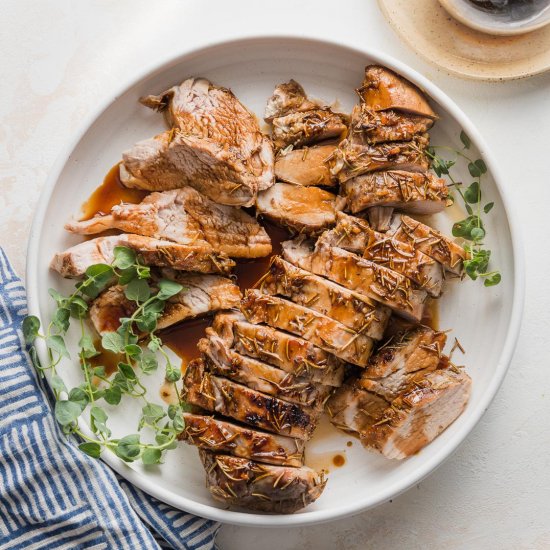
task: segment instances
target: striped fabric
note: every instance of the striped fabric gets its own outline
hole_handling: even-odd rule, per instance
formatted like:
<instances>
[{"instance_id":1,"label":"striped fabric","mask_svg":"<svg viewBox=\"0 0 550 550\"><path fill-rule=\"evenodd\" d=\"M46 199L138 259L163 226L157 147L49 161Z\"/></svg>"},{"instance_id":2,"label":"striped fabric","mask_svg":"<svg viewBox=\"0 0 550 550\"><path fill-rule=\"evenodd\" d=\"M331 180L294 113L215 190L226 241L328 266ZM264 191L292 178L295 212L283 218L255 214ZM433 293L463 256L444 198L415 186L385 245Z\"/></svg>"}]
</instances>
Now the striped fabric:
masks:
<instances>
[{"instance_id":1,"label":"striped fabric","mask_svg":"<svg viewBox=\"0 0 550 550\"><path fill-rule=\"evenodd\" d=\"M217 524L177 510L149 496L116 476L103 462L92 459L80 452L61 432L51 413L48 391L44 389L28 360L21 331L21 323L27 312L24 287L14 273L4 253L0 248L0 549L144 549L175 548L189 550L209 550L215 547L214 539L218 528Z\"/></svg>"}]
</instances>

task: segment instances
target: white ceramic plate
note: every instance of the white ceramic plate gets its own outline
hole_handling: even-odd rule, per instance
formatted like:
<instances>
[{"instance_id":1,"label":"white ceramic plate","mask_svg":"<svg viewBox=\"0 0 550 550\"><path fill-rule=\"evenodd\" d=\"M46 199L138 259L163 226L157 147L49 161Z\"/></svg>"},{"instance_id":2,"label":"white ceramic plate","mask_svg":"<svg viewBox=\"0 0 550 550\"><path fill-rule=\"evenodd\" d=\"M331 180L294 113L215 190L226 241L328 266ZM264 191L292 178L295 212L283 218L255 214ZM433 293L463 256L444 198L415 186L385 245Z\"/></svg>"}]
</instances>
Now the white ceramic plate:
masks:
<instances>
[{"instance_id":1,"label":"white ceramic plate","mask_svg":"<svg viewBox=\"0 0 550 550\"><path fill-rule=\"evenodd\" d=\"M426 90L441 118L432 133L432 142L460 147L459 134L463 128L474 143L472 153L483 157L491 174L484 179L484 198L496 202L489 219L487 244L493 251L493 262L504 274L500 286L487 289L478 281L449 285L441 302L440 327L452 329L468 352L463 361L474 381L472 397L464 414L441 436L416 456L401 462L391 461L363 450L357 440L348 448L349 437L324 426L307 446L308 462L314 465L337 452L345 454L346 464L331 471L326 491L317 502L295 515L263 515L225 509L210 497L204 485L204 473L195 448L183 444L168 455L164 466L149 468L125 463L105 452L103 459L120 474L142 489L173 506L213 519L235 524L265 526L303 525L332 520L356 513L386 501L413 485L431 472L453 452L478 421L494 396L504 376L514 348L521 318L524 276L517 238L503 190L498 183L498 168L474 126L450 99L433 84L400 62L380 53L352 49L328 42L285 37L271 37L242 40L215 45L177 57L138 78L98 110L53 170L42 195L30 237L27 278L30 313L48 319L53 308L47 292L50 286L67 292L72 284L49 271L48 264L54 253L80 240L63 231L63 222L79 209L80 205L99 184L110 167L119 161L122 151L135 142L162 130L162 117L138 104L137 99L144 94L160 92L190 76L204 76L219 84L230 87L245 104L261 116L265 102L276 84L292 77L302 83L310 94L328 101L336 100L348 111L356 101L354 90L361 82L365 64L376 62L393 68ZM114 434L121 435L134 431L138 418L137 406L129 404L112 415ZM68 361L60 369L70 388L80 382L80 368ZM459 210L439 216L436 222L441 229L449 232L454 216L463 215ZM159 380L149 379L151 394L158 395Z\"/></svg>"}]
</instances>

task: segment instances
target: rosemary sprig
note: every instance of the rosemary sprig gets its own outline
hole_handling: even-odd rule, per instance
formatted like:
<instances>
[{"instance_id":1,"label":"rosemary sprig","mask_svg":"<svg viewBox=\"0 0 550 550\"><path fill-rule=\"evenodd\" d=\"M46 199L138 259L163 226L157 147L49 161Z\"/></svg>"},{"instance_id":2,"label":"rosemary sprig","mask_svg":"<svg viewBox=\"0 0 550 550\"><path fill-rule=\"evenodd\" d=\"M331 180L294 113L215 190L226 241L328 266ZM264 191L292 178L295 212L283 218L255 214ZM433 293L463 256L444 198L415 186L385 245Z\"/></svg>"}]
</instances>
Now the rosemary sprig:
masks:
<instances>
[{"instance_id":1,"label":"rosemary sprig","mask_svg":"<svg viewBox=\"0 0 550 550\"><path fill-rule=\"evenodd\" d=\"M38 317L29 316L24 319L23 330L33 364L41 375L51 370L51 385L55 399L54 415L65 433L76 435L85 441L78 447L91 457L98 458L104 449L110 449L124 461L131 462L140 459L145 464L157 464L161 462L164 450L176 448L178 434L184 430L183 412L188 408L180 399L177 405L172 404L167 409L147 400L145 387L140 380L138 373L148 375L158 369L157 351L165 360L165 379L174 385L181 377L181 370L171 363L159 337L155 333L158 319L163 312L166 300L185 289L171 280L160 280L152 285L150 269L141 264L134 251L125 247L115 247L113 264L97 264L89 267L71 295L65 297L53 289L49 291L57 306L51 320L42 333ZM119 328L114 332L103 333L101 347L120 355L121 359L113 376L107 376L103 366L92 366L90 359L99 355L91 335L86 329L85 319L89 316L89 303L109 285L115 282L123 286L126 298L135 304L135 310L130 317L121 318ZM116 407L124 396L143 400L143 405L136 433L120 438L112 438L108 424L108 413L100 406L101 400ZM84 377L83 384L68 390L56 370L62 358L71 358L64 339L72 320L78 321L80 332L77 354ZM47 350L47 364L43 367L38 360L35 344L37 339L44 340ZM86 411L89 415L89 425L96 438L89 437L80 430L77 421ZM150 428L155 436L155 444L141 441L140 432L145 427Z\"/></svg>"},{"instance_id":2,"label":"rosemary sprig","mask_svg":"<svg viewBox=\"0 0 550 550\"><path fill-rule=\"evenodd\" d=\"M482 278L486 287L498 285L502 279L499 270L489 270L491 251L485 247L483 243L486 233L482 218L483 214L488 214L494 206L494 202L488 202L482 207L482 176L487 173L487 167L482 159L474 160L463 151L471 149L471 142L468 136L462 131L459 137L465 148L461 151L445 146L432 146L427 149L426 153L432 161L432 168L439 177L443 175L447 176L462 199L468 215L466 218L455 223L452 229L453 236L463 238L468 243L463 246L469 257L464 262L465 273L473 280ZM468 171L474 180L468 187L464 188L462 182L456 180L453 176L450 169L454 166L459 158L468 163ZM436 153L436 149L449 151L455 155L455 159L447 160Z\"/></svg>"}]
</instances>

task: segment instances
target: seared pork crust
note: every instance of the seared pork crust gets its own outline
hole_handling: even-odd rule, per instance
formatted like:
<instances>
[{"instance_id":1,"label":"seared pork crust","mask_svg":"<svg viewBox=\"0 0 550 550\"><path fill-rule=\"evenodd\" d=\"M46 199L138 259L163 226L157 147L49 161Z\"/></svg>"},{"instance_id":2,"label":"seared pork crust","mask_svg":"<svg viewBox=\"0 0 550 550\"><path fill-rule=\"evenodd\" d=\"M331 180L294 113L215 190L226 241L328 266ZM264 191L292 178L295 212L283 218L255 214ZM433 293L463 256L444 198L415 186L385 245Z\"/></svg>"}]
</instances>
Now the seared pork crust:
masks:
<instances>
[{"instance_id":1,"label":"seared pork crust","mask_svg":"<svg viewBox=\"0 0 550 550\"><path fill-rule=\"evenodd\" d=\"M260 428L272 432L300 439L309 439L315 429L319 414L317 411L261 393L221 377L215 376L205 370L204 362L199 359L189 363L184 378L184 388L183 397L189 403L232 418L256 428Z\"/></svg>"},{"instance_id":2,"label":"seared pork crust","mask_svg":"<svg viewBox=\"0 0 550 550\"><path fill-rule=\"evenodd\" d=\"M264 463L298 467L303 465L304 455L304 441L251 429L247 427L209 416L187 413L183 413L186 429L179 435L179 439L201 448L219 453L223 453Z\"/></svg>"},{"instance_id":3,"label":"seared pork crust","mask_svg":"<svg viewBox=\"0 0 550 550\"><path fill-rule=\"evenodd\" d=\"M321 495L326 483L323 476L319 476L315 471L307 467L295 468L279 466L270 466L244 459L200 450L199 454L207 474L207 487L215 499L230 505L242 507L249 509L275 513L293 513L313 502Z\"/></svg>"}]
</instances>

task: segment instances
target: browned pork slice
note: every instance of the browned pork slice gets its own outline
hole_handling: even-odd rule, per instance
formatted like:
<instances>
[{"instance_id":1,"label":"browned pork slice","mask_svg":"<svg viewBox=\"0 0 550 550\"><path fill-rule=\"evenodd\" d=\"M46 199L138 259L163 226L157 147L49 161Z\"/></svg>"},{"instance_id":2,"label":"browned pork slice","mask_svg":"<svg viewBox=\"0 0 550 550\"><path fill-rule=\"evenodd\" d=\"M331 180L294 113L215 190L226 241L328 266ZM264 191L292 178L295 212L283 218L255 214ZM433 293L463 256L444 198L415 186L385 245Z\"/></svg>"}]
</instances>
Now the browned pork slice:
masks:
<instances>
[{"instance_id":1,"label":"browned pork slice","mask_svg":"<svg viewBox=\"0 0 550 550\"><path fill-rule=\"evenodd\" d=\"M212 85L208 80L192 78L158 96L150 96L141 100L147 105L165 111L167 120L173 129L154 138L140 142L124 154L120 172L122 181L126 186L155 191L168 190L191 185L216 202L223 204L252 206L259 190L267 189L274 181L274 158L270 140L262 134L255 116L244 107L229 90Z\"/></svg>"},{"instance_id":2,"label":"browned pork slice","mask_svg":"<svg viewBox=\"0 0 550 550\"><path fill-rule=\"evenodd\" d=\"M87 268L95 264L111 264L114 259L114 247L121 246L129 248L138 253L142 263L146 265L172 268L185 271L194 271L202 273L228 273L236 264L226 256L200 246L178 244L170 241L130 234L122 234L113 236L99 237L83 242L55 255L51 262L50 267L65 277L78 277L83 275Z\"/></svg>"},{"instance_id":3,"label":"browned pork slice","mask_svg":"<svg viewBox=\"0 0 550 550\"><path fill-rule=\"evenodd\" d=\"M183 413L185 424L185 430L177 437L192 445L212 451L223 453L264 463L298 467L303 465L304 457L304 441L259 431L251 429L247 427L209 416L187 413Z\"/></svg>"},{"instance_id":4,"label":"browned pork slice","mask_svg":"<svg viewBox=\"0 0 550 550\"><path fill-rule=\"evenodd\" d=\"M283 149L289 146L299 147L331 139L341 139L346 135L347 131L348 117L343 114L333 112L329 107L325 107L303 112L292 112L284 116L274 118L272 122L273 126L272 136L274 145L276 149Z\"/></svg>"},{"instance_id":5,"label":"browned pork slice","mask_svg":"<svg viewBox=\"0 0 550 550\"><path fill-rule=\"evenodd\" d=\"M284 296L297 304L310 308L331 318L354 330L368 335L374 338L379 338L383 333L390 315L390 310L366 297L324 278L318 276L294 266L280 257L274 257L267 272L257 285L260 291L267 294Z\"/></svg>"},{"instance_id":6,"label":"browned pork slice","mask_svg":"<svg viewBox=\"0 0 550 550\"><path fill-rule=\"evenodd\" d=\"M427 373L438 368L444 368L447 358L441 354L447 337L444 333L434 331L428 327L421 326L413 330L394 335L372 356L365 370L354 384L366 390L379 394L390 401L395 398L406 388L417 383L425 377Z\"/></svg>"},{"instance_id":7,"label":"browned pork slice","mask_svg":"<svg viewBox=\"0 0 550 550\"><path fill-rule=\"evenodd\" d=\"M221 313L216 315L212 327L228 344L241 354L256 358L278 367L286 372L309 377L312 381L331 386L341 386L344 374L344 367L343 362L331 354L303 339L271 327L249 323L241 314L231 313Z\"/></svg>"},{"instance_id":8,"label":"browned pork slice","mask_svg":"<svg viewBox=\"0 0 550 550\"><path fill-rule=\"evenodd\" d=\"M408 243L440 263L446 270L457 275L461 275L463 268L463 262L467 257L467 253L460 245L436 230L422 223L407 216L404 215L400 216L395 216L390 229L390 233L396 239Z\"/></svg>"},{"instance_id":9,"label":"browned pork slice","mask_svg":"<svg viewBox=\"0 0 550 550\"><path fill-rule=\"evenodd\" d=\"M449 191L443 179L437 178L432 172L410 172L390 170L386 171L367 173L348 180L342 184L341 192L346 198L346 209L354 213L373 207L390 207L413 214L429 215L444 210Z\"/></svg>"},{"instance_id":10,"label":"browned pork slice","mask_svg":"<svg viewBox=\"0 0 550 550\"><path fill-rule=\"evenodd\" d=\"M375 111L396 110L423 116L434 119L439 118L430 106L425 95L419 88L403 77L385 67L377 65L370 65L365 68L365 76L362 86L358 91L363 102L371 109Z\"/></svg>"},{"instance_id":11,"label":"browned pork slice","mask_svg":"<svg viewBox=\"0 0 550 550\"><path fill-rule=\"evenodd\" d=\"M349 138L351 143L359 145L373 144L391 141L409 141L416 135L426 133L432 126L435 120L424 116L398 112L394 110L378 111L372 110L365 102L354 107L351 116Z\"/></svg>"},{"instance_id":12,"label":"browned pork slice","mask_svg":"<svg viewBox=\"0 0 550 550\"><path fill-rule=\"evenodd\" d=\"M337 174L341 183L366 173L384 170L393 170L417 172L426 172L430 166L430 161L425 152L429 144L429 134L415 135L411 141L400 141L361 146L352 144L347 139L342 142L334 157L332 171Z\"/></svg>"},{"instance_id":13,"label":"browned pork slice","mask_svg":"<svg viewBox=\"0 0 550 550\"><path fill-rule=\"evenodd\" d=\"M166 278L177 282L183 286L183 290L168 300L158 321L157 328L162 329L184 320L193 318L217 311L238 307L241 297L240 289L234 282L227 278L215 275L207 275L175 272L171 270L163 270L163 274ZM120 318L132 316L136 309L136 304L125 297L123 287L117 285L107 289L93 301L90 310L90 318L95 328L99 334L116 331L120 325Z\"/></svg>"},{"instance_id":14,"label":"browned pork slice","mask_svg":"<svg viewBox=\"0 0 550 550\"><path fill-rule=\"evenodd\" d=\"M314 344L344 360L359 366L365 366L373 346L373 339L367 335L369 327L363 332L355 331L338 322L310 309L280 298L261 294L258 290L248 290L241 304L241 310L249 322L256 323L264 323L275 328L296 334Z\"/></svg>"},{"instance_id":15,"label":"browned pork slice","mask_svg":"<svg viewBox=\"0 0 550 550\"><path fill-rule=\"evenodd\" d=\"M234 257L245 258L262 257L271 254L271 241L266 232L255 219L238 208L216 204L201 193L190 187L175 190L151 193L139 204L120 204L113 207L110 214L97 216L85 221L72 221L66 224L65 228L72 232L89 235L112 229L118 229L126 232L175 242L184 245L199 246Z\"/></svg>"},{"instance_id":16,"label":"browned pork slice","mask_svg":"<svg viewBox=\"0 0 550 550\"><path fill-rule=\"evenodd\" d=\"M343 205L342 199L331 193L316 187L307 187L278 182L266 191L259 193L257 201L257 212L269 219L300 233L315 234L334 224L336 211L341 209Z\"/></svg>"},{"instance_id":17,"label":"browned pork slice","mask_svg":"<svg viewBox=\"0 0 550 550\"><path fill-rule=\"evenodd\" d=\"M307 407L285 401L256 391L222 377L215 376L206 371L202 359L190 361L184 377L184 399L189 403L234 419L256 428L261 428L278 434L306 440L310 438L316 426L319 413Z\"/></svg>"},{"instance_id":18,"label":"browned pork slice","mask_svg":"<svg viewBox=\"0 0 550 550\"><path fill-rule=\"evenodd\" d=\"M294 149L290 151L280 151L275 160L275 175L278 180L298 185L309 186L313 185L318 186L332 186L336 185L338 180L331 172L329 162L332 156L337 148L337 144L329 144L327 145L317 145L300 149Z\"/></svg>"},{"instance_id":19,"label":"browned pork slice","mask_svg":"<svg viewBox=\"0 0 550 550\"><path fill-rule=\"evenodd\" d=\"M441 265L433 259L409 244L373 230L365 220L339 213L337 219L337 225L332 229L323 233L318 242L330 246L337 246L343 249L360 254L365 258L404 275L434 298L440 296L444 279L444 275Z\"/></svg>"},{"instance_id":20,"label":"browned pork slice","mask_svg":"<svg viewBox=\"0 0 550 550\"><path fill-rule=\"evenodd\" d=\"M354 384L345 384L334 392L327 402L325 408L331 423L336 427L344 431L358 435L365 432L372 424L377 422L383 415L390 404L386 399L374 393L369 392Z\"/></svg>"},{"instance_id":21,"label":"browned pork slice","mask_svg":"<svg viewBox=\"0 0 550 550\"><path fill-rule=\"evenodd\" d=\"M197 347L206 357L205 366L211 372L243 384L252 389L292 402L302 404L308 407L318 408L322 407L331 390L330 386L325 386L313 383L307 375L300 375L289 373L261 361L239 353L227 346L226 342L211 329L206 329L206 337L198 342Z\"/></svg>"},{"instance_id":22,"label":"browned pork slice","mask_svg":"<svg viewBox=\"0 0 550 550\"><path fill-rule=\"evenodd\" d=\"M265 110L264 118L267 122L271 122L273 118L280 117L292 112L306 112L318 108L320 105L308 99L302 86L292 78L289 82L278 84L275 88L272 96L268 99Z\"/></svg>"},{"instance_id":23,"label":"browned pork slice","mask_svg":"<svg viewBox=\"0 0 550 550\"><path fill-rule=\"evenodd\" d=\"M469 399L471 388L471 378L464 372L442 368L427 373L421 380L417 380L397 398L392 401L392 406L387 408L378 421L360 434L362 444L367 448L373 449L392 459L403 459L416 453L433 440L458 418L465 408Z\"/></svg>"},{"instance_id":24,"label":"browned pork slice","mask_svg":"<svg viewBox=\"0 0 550 550\"><path fill-rule=\"evenodd\" d=\"M427 295L424 290L413 288L408 278L390 269L377 264L338 247L328 246L321 243L318 247L314 247L313 243L305 241L301 243L295 240L283 242L283 257L291 263L301 268L331 280L343 286L384 304L400 315L417 322L421 319Z\"/></svg>"},{"instance_id":25,"label":"browned pork slice","mask_svg":"<svg viewBox=\"0 0 550 550\"><path fill-rule=\"evenodd\" d=\"M199 454L206 472L207 486L213 498L228 505L266 512L279 513L292 513L305 507L316 500L322 493L326 483L324 477L308 467L295 468L291 467L267 465L241 458L200 450Z\"/></svg>"}]
</instances>

